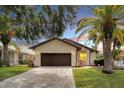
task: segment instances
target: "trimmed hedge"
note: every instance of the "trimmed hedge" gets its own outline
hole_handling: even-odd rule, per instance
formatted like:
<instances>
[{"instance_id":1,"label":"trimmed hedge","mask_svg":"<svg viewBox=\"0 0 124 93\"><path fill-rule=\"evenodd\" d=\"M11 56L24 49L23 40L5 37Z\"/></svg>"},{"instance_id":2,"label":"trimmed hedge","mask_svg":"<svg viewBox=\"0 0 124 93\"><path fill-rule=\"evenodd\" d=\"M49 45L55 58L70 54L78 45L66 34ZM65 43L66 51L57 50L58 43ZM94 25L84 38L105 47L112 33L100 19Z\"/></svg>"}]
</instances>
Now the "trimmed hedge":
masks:
<instances>
[{"instance_id":1,"label":"trimmed hedge","mask_svg":"<svg viewBox=\"0 0 124 93\"><path fill-rule=\"evenodd\" d=\"M6 61L5 61L1 59L0 60L0 67L3 67L3 65L6 65Z\"/></svg>"},{"instance_id":2,"label":"trimmed hedge","mask_svg":"<svg viewBox=\"0 0 124 93\"><path fill-rule=\"evenodd\" d=\"M19 60L19 64L24 65L24 64L28 64L29 63L28 60Z\"/></svg>"},{"instance_id":3,"label":"trimmed hedge","mask_svg":"<svg viewBox=\"0 0 124 93\"><path fill-rule=\"evenodd\" d=\"M95 67L96 66L104 66L104 59L99 59L101 60L94 60Z\"/></svg>"},{"instance_id":4,"label":"trimmed hedge","mask_svg":"<svg viewBox=\"0 0 124 93\"><path fill-rule=\"evenodd\" d=\"M34 61L33 60L29 60L28 66L30 67L34 67Z\"/></svg>"},{"instance_id":5,"label":"trimmed hedge","mask_svg":"<svg viewBox=\"0 0 124 93\"><path fill-rule=\"evenodd\" d=\"M2 67L3 63L0 59L0 67Z\"/></svg>"},{"instance_id":6,"label":"trimmed hedge","mask_svg":"<svg viewBox=\"0 0 124 93\"><path fill-rule=\"evenodd\" d=\"M34 67L34 61L32 60L19 60L19 64L22 65L28 65L30 67Z\"/></svg>"}]
</instances>

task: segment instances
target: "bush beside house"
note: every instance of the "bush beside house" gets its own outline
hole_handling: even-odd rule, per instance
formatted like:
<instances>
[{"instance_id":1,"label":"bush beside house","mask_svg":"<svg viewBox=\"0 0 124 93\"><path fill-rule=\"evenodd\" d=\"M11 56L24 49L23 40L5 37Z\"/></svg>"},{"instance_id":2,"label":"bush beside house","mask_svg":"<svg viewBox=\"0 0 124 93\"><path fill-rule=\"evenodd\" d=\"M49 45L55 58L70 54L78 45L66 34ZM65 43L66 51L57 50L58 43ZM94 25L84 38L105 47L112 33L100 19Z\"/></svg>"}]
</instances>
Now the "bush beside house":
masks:
<instances>
[{"instance_id":1,"label":"bush beside house","mask_svg":"<svg viewBox=\"0 0 124 93\"><path fill-rule=\"evenodd\" d=\"M2 67L3 63L0 59L0 67Z\"/></svg>"},{"instance_id":2,"label":"bush beside house","mask_svg":"<svg viewBox=\"0 0 124 93\"><path fill-rule=\"evenodd\" d=\"M94 61L95 66L104 66L104 59L102 54L98 53L98 55L97 53Z\"/></svg>"},{"instance_id":3,"label":"bush beside house","mask_svg":"<svg viewBox=\"0 0 124 93\"><path fill-rule=\"evenodd\" d=\"M95 67L96 66L104 66L104 59L99 59L101 60L94 60Z\"/></svg>"},{"instance_id":4,"label":"bush beside house","mask_svg":"<svg viewBox=\"0 0 124 93\"><path fill-rule=\"evenodd\" d=\"M0 60L0 67L3 67L6 63L7 62L1 59Z\"/></svg>"},{"instance_id":5,"label":"bush beside house","mask_svg":"<svg viewBox=\"0 0 124 93\"><path fill-rule=\"evenodd\" d=\"M24 65L28 65L30 67L34 67L34 61L29 59L27 60L25 60L21 59L20 61L19 59L19 64Z\"/></svg>"},{"instance_id":6,"label":"bush beside house","mask_svg":"<svg viewBox=\"0 0 124 93\"><path fill-rule=\"evenodd\" d=\"M28 64L28 60L26 60L20 59L19 62L19 64L23 65L27 65Z\"/></svg>"},{"instance_id":7,"label":"bush beside house","mask_svg":"<svg viewBox=\"0 0 124 93\"><path fill-rule=\"evenodd\" d=\"M34 56L27 54L23 54L25 53L21 54L20 53L19 60L19 64L23 65L27 65L31 67L35 66L34 65Z\"/></svg>"}]
</instances>

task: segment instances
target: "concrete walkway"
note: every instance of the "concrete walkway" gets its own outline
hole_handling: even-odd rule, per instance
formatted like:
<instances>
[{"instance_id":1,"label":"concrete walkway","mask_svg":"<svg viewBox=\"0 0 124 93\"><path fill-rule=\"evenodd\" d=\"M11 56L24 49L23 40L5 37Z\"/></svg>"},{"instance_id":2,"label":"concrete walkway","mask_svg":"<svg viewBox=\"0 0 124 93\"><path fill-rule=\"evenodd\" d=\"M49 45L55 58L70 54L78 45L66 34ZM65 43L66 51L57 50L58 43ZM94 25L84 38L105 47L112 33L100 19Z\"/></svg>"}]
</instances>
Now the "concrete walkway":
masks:
<instances>
[{"instance_id":1,"label":"concrete walkway","mask_svg":"<svg viewBox=\"0 0 124 93\"><path fill-rule=\"evenodd\" d=\"M0 82L0 88L71 88L75 87L74 80L73 76L72 69L71 67L38 67L40 68L35 68L27 72L20 74L16 76L12 77Z\"/></svg>"}]
</instances>

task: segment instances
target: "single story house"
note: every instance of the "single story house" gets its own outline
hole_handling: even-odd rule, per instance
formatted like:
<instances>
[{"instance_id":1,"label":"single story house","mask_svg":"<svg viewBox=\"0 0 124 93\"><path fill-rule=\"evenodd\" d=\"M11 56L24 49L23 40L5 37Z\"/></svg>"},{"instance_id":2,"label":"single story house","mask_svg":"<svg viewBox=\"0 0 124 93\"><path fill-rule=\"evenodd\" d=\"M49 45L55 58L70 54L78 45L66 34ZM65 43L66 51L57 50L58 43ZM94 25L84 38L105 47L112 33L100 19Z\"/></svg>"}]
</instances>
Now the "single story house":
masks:
<instances>
[{"instance_id":1,"label":"single story house","mask_svg":"<svg viewBox=\"0 0 124 93\"><path fill-rule=\"evenodd\" d=\"M21 51L21 53L18 53L15 47L11 45L8 46L9 50L7 51L9 51L9 55L10 65L18 65L19 63L20 56L22 56L22 59L25 60L25 58L31 56L32 57L33 56L34 58L34 53L35 55L34 50L33 52L30 48L29 50L27 46L27 48L25 47L20 47L19 45L19 47ZM0 42L0 58L3 59L3 46Z\"/></svg>"},{"instance_id":2,"label":"single story house","mask_svg":"<svg viewBox=\"0 0 124 93\"><path fill-rule=\"evenodd\" d=\"M37 66L79 66L90 65L94 65L95 53L98 51L94 49L81 44L76 42L69 39L62 39L55 37L56 38L52 38L45 41L37 44L30 47L28 48L33 49L34 49L35 53L35 61L34 65Z\"/></svg>"}]
</instances>

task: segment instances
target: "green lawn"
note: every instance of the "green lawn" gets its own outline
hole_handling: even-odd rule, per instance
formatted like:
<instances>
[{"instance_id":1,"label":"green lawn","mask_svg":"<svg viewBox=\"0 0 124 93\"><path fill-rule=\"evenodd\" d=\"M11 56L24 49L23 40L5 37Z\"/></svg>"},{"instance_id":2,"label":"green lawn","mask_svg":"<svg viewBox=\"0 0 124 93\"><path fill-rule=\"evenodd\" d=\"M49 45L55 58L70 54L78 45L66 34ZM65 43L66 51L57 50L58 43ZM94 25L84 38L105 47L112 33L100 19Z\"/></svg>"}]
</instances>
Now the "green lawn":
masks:
<instances>
[{"instance_id":1,"label":"green lawn","mask_svg":"<svg viewBox=\"0 0 124 93\"><path fill-rule=\"evenodd\" d=\"M22 65L18 65L20 66L7 67L0 67L0 81L5 79L16 75L22 73L31 69L31 67L29 67L25 65L26 66Z\"/></svg>"},{"instance_id":2,"label":"green lawn","mask_svg":"<svg viewBox=\"0 0 124 93\"><path fill-rule=\"evenodd\" d=\"M124 88L124 70L117 70L113 73L115 74L103 74L100 69L96 68L82 68L80 69L77 68L73 69L74 78L75 78L76 87L81 88Z\"/></svg>"}]
</instances>

